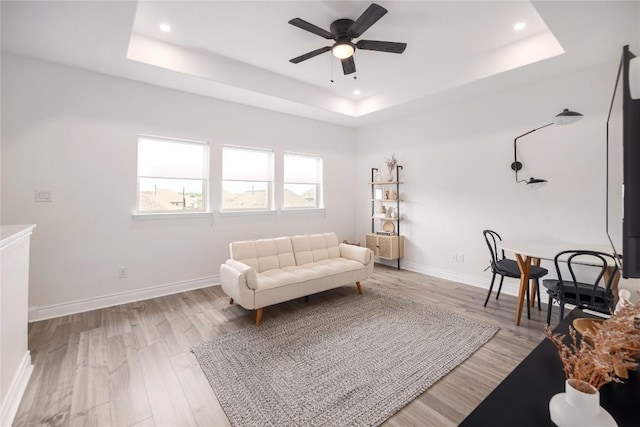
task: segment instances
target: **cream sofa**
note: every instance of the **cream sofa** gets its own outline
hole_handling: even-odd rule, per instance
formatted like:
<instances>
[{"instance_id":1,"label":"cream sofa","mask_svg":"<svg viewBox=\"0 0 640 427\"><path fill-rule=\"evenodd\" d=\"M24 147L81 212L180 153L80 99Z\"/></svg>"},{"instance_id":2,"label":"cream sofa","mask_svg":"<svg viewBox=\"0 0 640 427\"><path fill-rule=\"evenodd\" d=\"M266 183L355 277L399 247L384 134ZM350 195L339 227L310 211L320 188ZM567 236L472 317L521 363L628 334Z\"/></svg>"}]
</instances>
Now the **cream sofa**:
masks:
<instances>
[{"instance_id":1,"label":"cream sofa","mask_svg":"<svg viewBox=\"0 0 640 427\"><path fill-rule=\"evenodd\" d=\"M249 241L237 241L230 244L230 259L220 266L220 274L222 289L231 298L230 303L236 302L246 309L256 310L256 325L260 326L264 307L356 282L359 294L363 294L360 281L367 279L372 273L374 264L372 252L368 248L339 243L335 233L325 233Z\"/></svg>"}]
</instances>

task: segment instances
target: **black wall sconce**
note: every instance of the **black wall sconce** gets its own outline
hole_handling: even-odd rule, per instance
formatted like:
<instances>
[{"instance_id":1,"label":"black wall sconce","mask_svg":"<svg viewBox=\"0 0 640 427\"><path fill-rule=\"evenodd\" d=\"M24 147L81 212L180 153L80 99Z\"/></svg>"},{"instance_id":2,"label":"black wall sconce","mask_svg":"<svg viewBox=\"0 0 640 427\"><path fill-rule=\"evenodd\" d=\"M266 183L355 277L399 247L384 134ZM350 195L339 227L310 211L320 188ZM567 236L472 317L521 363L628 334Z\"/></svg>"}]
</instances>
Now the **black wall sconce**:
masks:
<instances>
[{"instance_id":1,"label":"black wall sconce","mask_svg":"<svg viewBox=\"0 0 640 427\"><path fill-rule=\"evenodd\" d=\"M515 174L516 183L520 183L524 182L528 185L536 184L538 186L542 186L547 182L546 180L532 177L528 180L518 180L518 171L522 169L522 163L517 160L517 140L522 137L541 129L550 126L554 124L559 125L565 125L574 123L583 118L582 114L565 109L562 112L555 116L552 122L527 132L519 136L514 139L514 161L511 165L511 169L515 171L516 175Z\"/></svg>"}]
</instances>

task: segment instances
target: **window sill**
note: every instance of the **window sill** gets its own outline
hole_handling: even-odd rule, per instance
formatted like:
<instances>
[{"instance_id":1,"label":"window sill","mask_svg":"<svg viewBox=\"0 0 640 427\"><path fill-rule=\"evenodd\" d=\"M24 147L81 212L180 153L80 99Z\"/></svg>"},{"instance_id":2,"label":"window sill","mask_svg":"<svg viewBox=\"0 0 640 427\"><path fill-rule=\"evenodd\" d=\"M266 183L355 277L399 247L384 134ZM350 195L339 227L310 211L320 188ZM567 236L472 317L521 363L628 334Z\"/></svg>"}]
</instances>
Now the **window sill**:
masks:
<instances>
[{"instance_id":1,"label":"window sill","mask_svg":"<svg viewBox=\"0 0 640 427\"><path fill-rule=\"evenodd\" d=\"M219 214L224 217L229 216L250 216L271 215L275 215L277 211L273 210L237 210L235 211L229 210L225 211L220 211Z\"/></svg>"},{"instance_id":2,"label":"window sill","mask_svg":"<svg viewBox=\"0 0 640 427\"><path fill-rule=\"evenodd\" d=\"M175 212L169 213L133 213L131 217L135 220L156 220L179 219L185 219L208 218L213 218L213 212L183 212L179 213Z\"/></svg>"},{"instance_id":3,"label":"window sill","mask_svg":"<svg viewBox=\"0 0 640 427\"><path fill-rule=\"evenodd\" d=\"M280 211L284 214L323 214L327 211L326 210L325 208L286 208L288 209L283 209Z\"/></svg>"}]
</instances>

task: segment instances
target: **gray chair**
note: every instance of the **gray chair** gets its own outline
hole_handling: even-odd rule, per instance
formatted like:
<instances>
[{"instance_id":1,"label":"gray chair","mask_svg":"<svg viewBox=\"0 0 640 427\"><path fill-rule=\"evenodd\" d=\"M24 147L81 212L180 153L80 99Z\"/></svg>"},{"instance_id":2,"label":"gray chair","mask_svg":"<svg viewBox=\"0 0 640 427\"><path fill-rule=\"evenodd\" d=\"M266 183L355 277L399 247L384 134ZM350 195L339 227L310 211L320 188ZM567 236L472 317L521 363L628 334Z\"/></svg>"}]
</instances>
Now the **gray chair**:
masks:
<instances>
[{"instance_id":1,"label":"gray chair","mask_svg":"<svg viewBox=\"0 0 640 427\"><path fill-rule=\"evenodd\" d=\"M496 301L499 297L505 276L512 278L520 278L521 274L517 261L505 258L504 250L498 251L497 242L502 240L500 236L497 232L488 229L483 231L484 237L490 252L490 266L492 273L492 278L490 286L484 305L486 307L494 285L496 275L501 275L500 282L496 297ZM537 281L548 273L547 269L532 265L529 274L530 280L536 280L536 288L538 300L538 309L541 310L540 295L540 288ZM530 320L530 314L529 301L530 299L529 288L528 285L526 294L527 300L527 316Z\"/></svg>"},{"instance_id":2,"label":"gray chair","mask_svg":"<svg viewBox=\"0 0 640 427\"><path fill-rule=\"evenodd\" d=\"M610 313L614 307L614 296L611 288L614 279L617 275L618 267L616 260L613 255L601 252L584 250L567 250L559 253L555 256L554 261L558 279L547 279L543 281L543 285L547 290L549 297L547 319L548 324L550 323L553 301L558 301L560 308L560 321L564 316L564 307L567 303L605 313ZM578 263L584 276L591 272L595 277L593 281L583 282L576 279L575 269ZM566 263L570 278L563 277L559 265ZM608 278L604 273L609 269Z\"/></svg>"}]
</instances>

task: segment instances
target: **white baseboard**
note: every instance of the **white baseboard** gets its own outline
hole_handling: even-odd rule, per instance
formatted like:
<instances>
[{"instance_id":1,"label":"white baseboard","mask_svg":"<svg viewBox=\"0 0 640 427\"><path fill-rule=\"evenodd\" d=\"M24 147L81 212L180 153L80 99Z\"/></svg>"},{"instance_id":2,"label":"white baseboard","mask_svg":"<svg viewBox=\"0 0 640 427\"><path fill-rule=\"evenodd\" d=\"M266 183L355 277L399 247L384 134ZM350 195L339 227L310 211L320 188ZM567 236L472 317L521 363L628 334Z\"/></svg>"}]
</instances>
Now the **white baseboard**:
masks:
<instances>
[{"instance_id":1,"label":"white baseboard","mask_svg":"<svg viewBox=\"0 0 640 427\"><path fill-rule=\"evenodd\" d=\"M21 362L8 389L0 408L0 426L11 426L13 422L24 393L33 370L33 366L31 362L30 352L28 350L23 357Z\"/></svg>"},{"instance_id":2,"label":"white baseboard","mask_svg":"<svg viewBox=\"0 0 640 427\"><path fill-rule=\"evenodd\" d=\"M401 268L423 274L457 282L489 290L491 278L487 277L474 276L442 269L438 268L425 266L406 261L401 261ZM519 284L505 279L501 292L502 293L518 297ZM500 279L497 275L494 287L494 291L497 291Z\"/></svg>"},{"instance_id":3,"label":"white baseboard","mask_svg":"<svg viewBox=\"0 0 640 427\"><path fill-rule=\"evenodd\" d=\"M29 307L28 321L33 322L43 320L119 305L206 287L220 284L220 279L218 275L161 285L144 289L125 292L53 305L38 307ZM411 271L461 283L481 288L488 289L490 282L490 277L475 276L433 267L426 266L406 261L401 261L401 268ZM501 292L517 297L519 287L517 283L512 283L506 279ZM495 291L498 284L499 278L496 278Z\"/></svg>"},{"instance_id":4,"label":"white baseboard","mask_svg":"<svg viewBox=\"0 0 640 427\"><path fill-rule=\"evenodd\" d=\"M29 312L28 321L33 322L43 320L119 305L182 292L211 286L220 283L219 275L161 285L153 287L108 295L41 307L29 307Z\"/></svg>"}]
</instances>

